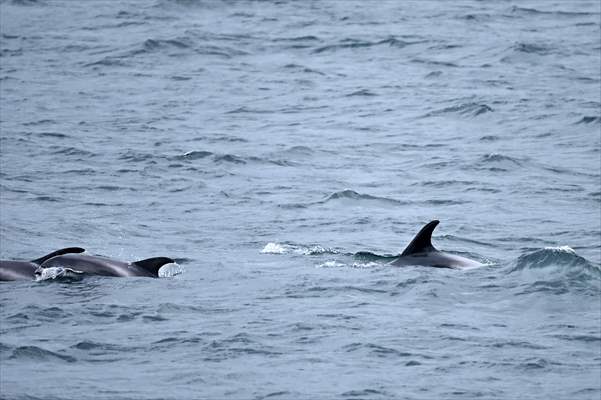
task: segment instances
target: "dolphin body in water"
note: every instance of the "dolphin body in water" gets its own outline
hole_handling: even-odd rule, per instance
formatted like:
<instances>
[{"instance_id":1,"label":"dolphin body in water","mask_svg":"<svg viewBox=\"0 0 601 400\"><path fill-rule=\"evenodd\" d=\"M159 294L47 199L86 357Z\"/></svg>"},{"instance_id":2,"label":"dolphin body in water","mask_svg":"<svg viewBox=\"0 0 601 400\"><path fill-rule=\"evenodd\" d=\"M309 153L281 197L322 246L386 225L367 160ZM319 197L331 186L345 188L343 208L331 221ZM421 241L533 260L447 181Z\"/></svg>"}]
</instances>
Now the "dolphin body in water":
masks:
<instances>
[{"instance_id":1,"label":"dolphin body in water","mask_svg":"<svg viewBox=\"0 0 601 400\"><path fill-rule=\"evenodd\" d=\"M158 257L141 260L130 263L111 259L105 257L82 254L66 254L59 256L50 258L41 264L36 274L40 274L46 268L56 267L68 268L78 272L91 275L126 277L151 277L158 278L159 269L166 264L175 263L173 259L165 257Z\"/></svg>"},{"instance_id":2,"label":"dolphin body in water","mask_svg":"<svg viewBox=\"0 0 601 400\"><path fill-rule=\"evenodd\" d=\"M35 271L45 262L55 257L72 253L83 253L85 249L77 247L70 247L61 249L34 260L26 261L0 260L0 281L29 280L33 280L35 277Z\"/></svg>"},{"instance_id":3,"label":"dolphin body in water","mask_svg":"<svg viewBox=\"0 0 601 400\"><path fill-rule=\"evenodd\" d=\"M443 252L436 249L431 242L431 237L434 230L439 223L437 219L425 225L419 232L405 249L399 257L388 264L395 266L427 266L441 268L461 269L478 267L484 265L476 261L463 257Z\"/></svg>"}]
</instances>

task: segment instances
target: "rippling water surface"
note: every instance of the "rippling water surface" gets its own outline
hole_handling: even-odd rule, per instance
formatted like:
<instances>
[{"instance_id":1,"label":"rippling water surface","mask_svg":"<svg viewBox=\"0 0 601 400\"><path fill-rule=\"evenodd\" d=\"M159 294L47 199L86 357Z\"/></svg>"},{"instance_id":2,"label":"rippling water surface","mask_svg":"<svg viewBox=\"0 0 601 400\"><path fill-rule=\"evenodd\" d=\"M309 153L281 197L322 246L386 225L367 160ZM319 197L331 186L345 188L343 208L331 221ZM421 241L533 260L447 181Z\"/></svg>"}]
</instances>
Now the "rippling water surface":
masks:
<instances>
[{"instance_id":1,"label":"rippling water surface","mask_svg":"<svg viewBox=\"0 0 601 400\"><path fill-rule=\"evenodd\" d=\"M0 395L20 399L134 399L237 398L241 399L534 398L598 399L601 392L601 156L600 5L598 1L452 1L332 2L155 0L151 1L83 1L5 0L0 3L0 256L4 259L33 259L60 247L83 246L90 252L129 261L155 256L175 257L184 272L164 279L89 277L77 282L13 282L0 285ZM440 218L434 245L484 262L484 267L467 271L387 266L425 222Z\"/></svg>"}]
</instances>

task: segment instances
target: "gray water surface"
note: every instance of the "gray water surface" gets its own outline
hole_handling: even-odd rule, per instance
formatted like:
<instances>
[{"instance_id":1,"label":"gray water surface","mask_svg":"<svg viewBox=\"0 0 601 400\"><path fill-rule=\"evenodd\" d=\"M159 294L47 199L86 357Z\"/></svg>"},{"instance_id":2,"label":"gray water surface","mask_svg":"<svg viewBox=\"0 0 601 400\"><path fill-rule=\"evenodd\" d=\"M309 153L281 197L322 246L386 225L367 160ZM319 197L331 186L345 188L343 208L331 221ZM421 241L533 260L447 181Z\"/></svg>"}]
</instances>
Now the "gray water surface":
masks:
<instances>
[{"instance_id":1,"label":"gray water surface","mask_svg":"<svg viewBox=\"0 0 601 400\"><path fill-rule=\"evenodd\" d=\"M175 257L182 273L160 279L88 277L77 282L16 282L0 284L0 396L18 399L401 399L598 399L601 393L601 8L599 1L319 1L95 1L5 0L0 2L0 258L33 259L61 247L82 246L90 252L129 261L156 256ZM434 235L434 246L481 261L485 267L464 271L386 265L426 222L442 220Z\"/></svg>"}]
</instances>

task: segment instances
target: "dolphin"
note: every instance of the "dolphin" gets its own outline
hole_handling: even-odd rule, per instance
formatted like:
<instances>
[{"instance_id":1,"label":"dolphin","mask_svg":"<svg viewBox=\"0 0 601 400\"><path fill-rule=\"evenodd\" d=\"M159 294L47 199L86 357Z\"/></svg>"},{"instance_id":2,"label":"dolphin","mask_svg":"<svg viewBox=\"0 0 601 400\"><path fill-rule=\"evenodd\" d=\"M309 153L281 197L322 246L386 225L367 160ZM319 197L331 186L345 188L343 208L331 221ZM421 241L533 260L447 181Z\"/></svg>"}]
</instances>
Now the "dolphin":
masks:
<instances>
[{"instance_id":1,"label":"dolphin","mask_svg":"<svg viewBox=\"0 0 601 400\"><path fill-rule=\"evenodd\" d=\"M173 259L165 257L150 258L129 263L104 257L82 254L65 254L60 256L51 258L41 264L36 274L40 274L44 268L57 267L69 268L75 271L81 272L92 275L127 277L152 277L157 278L159 270L162 266L171 263L176 263Z\"/></svg>"},{"instance_id":2,"label":"dolphin","mask_svg":"<svg viewBox=\"0 0 601 400\"><path fill-rule=\"evenodd\" d=\"M482 266L483 264L467 258L443 252L436 249L431 242L431 237L434 230L439 223L439 220L433 220L424 226L400 255L400 256L388 264L398 266L428 266L440 268L450 268L455 269L472 268Z\"/></svg>"},{"instance_id":3,"label":"dolphin","mask_svg":"<svg viewBox=\"0 0 601 400\"><path fill-rule=\"evenodd\" d=\"M34 260L26 261L0 260L0 281L27 280L33 280L35 277L35 272L39 266L51 258L71 253L81 253L85 251L85 249L77 247L71 247L58 250Z\"/></svg>"}]
</instances>

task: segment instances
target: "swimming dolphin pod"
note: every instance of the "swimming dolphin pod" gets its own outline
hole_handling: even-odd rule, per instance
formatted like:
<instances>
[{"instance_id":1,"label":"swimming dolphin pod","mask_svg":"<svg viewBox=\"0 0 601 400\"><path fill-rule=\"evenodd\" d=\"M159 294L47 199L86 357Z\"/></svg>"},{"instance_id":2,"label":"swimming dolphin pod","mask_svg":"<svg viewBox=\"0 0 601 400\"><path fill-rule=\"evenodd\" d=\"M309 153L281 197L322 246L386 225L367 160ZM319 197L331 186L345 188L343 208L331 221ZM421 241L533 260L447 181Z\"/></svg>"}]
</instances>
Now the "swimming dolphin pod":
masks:
<instances>
[{"instance_id":1,"label":"swimming dolphin pod","mask_svg":"<svg viewBox=\"0 0 601 400\"><path fill-rule=\"evenodd\" d=\"M127 276L158 277L159 269L164 265L176 262L170 258L162 257L150 258L129 263L108 258L83 254L86 249L76 247L61 249L34 260L24 261L0 260L0 281L27 280L33 280L47 268L61 268L73 273L95 275L123 277Z\"/></svg>"},{"instance_id":2,"label":"swimming dolphin pod","mask_svg":"<svg viewBox=\"0 0 601 400\"><path fill-rule=\"evenodd\" d=\"M438 250L432 245L431 238L433 231L440 222L437 220L433 220L424 226L405 249L398 258L390 262L390 265L399 266L426 266L442 268L451 268L456 269L481 267L483 265L476 261L456 255L443 252Z\"/></svg>"},{"instance_id":3,"label":"swimming dolphin pod","mask_svg":"<svg viewBox=\"0 0 601 400\"><path fill-rule=\"evenodd\" d=\"M26 261L0 260L0 281L25 280L31 280L35 278L35 271L45 262L51 258L70 253L81 253L85 251L85 249L78 247L71 247L58 250L34 260Z\"/></svg>"},{"instance_id":4,"label":"swimming dolphin pod","mask_svg":"<svg viewBox=\"0 0 601 400\"><path fill-rule=\"evenodd\" d=\"M29 261L22 261L0 260L0 281L27 280L35 279L37 275L42 275L46 268L60 268L71 273L107 276L130 277L158 277L159 269L167 264L176 263L173 259L166 257L158 257L141 260L129 263L104 257L84 254L85 249L77 247L70 247L55 251L37 259ZM450 268L459 269L477 267L483 265L474 260L437 250L432 244L431 236L439 221L434 220L424 226L400 255L388 264L395 266L427 266L441 268Z\"/></svg>"}]
</instances>

